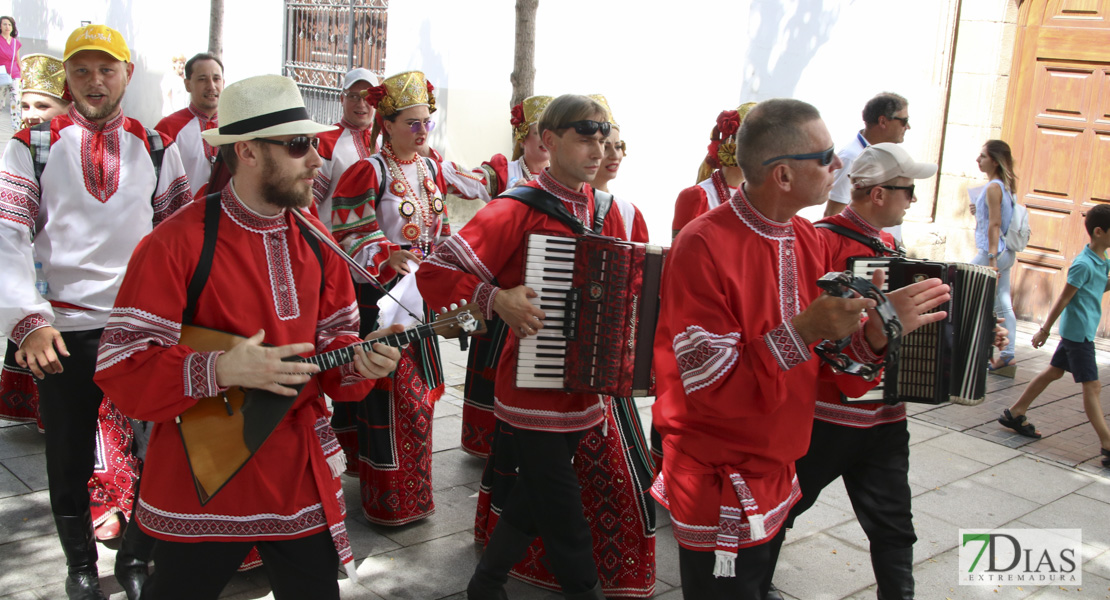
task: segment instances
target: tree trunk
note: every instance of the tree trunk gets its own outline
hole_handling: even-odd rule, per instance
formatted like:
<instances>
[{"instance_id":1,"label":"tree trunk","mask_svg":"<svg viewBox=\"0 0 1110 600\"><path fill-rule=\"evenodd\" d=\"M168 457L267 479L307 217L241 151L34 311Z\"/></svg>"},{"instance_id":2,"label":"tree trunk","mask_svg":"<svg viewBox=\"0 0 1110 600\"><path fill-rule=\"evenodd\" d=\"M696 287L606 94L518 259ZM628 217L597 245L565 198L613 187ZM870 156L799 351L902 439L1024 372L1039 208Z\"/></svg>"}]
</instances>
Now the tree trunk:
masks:
<instances>
[{"instance_id":1,"label":"tree trunk","mask_svg":"<svg viewBox=\"0 0 1110 600\"><path fill-rule=\"evenodd\" d=\"M210 31L208 47L208 53L218 56L222 56L222 41L224 6L224 0L210 0L211 4L210 21Z\"/></svg>"},{"instance_id":2,"label":"tree trunk","mask_svg":"<svg viewBox=\"0 0 1110 600\"><path fill-rule=\"evenodd\" d=\"M513 88L511 106L515 106L533 94L535 70L534 58L536 14L539 0L516 0L516 19L514 61L514 69L510 78Z\"/></svg>"}]
</instances>

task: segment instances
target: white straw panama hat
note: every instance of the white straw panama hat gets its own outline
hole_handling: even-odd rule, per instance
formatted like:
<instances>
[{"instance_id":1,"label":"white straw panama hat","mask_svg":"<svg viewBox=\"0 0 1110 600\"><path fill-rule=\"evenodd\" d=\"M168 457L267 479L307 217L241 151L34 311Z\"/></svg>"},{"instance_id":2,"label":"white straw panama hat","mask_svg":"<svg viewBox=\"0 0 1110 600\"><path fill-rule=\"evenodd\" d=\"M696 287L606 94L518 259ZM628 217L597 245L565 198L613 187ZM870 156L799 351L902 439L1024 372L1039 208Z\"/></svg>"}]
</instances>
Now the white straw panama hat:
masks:
<instances>
[{"instance_id":1,"label":"white straw panama hat","mask_svg":"<svg viewBox=\"0 0 1110 600\"><path fill-rule=\"evenodd\" d=\"M218 110L220 127L202 132L203 137L212 147L259 138L294 135L310 135L335 130L335 126L318 124L311 119L305 107L303 99L295 82L287 77L275 75L263 75L245 79L227 86L220 95Z\"/></svg>"}]
</instances>

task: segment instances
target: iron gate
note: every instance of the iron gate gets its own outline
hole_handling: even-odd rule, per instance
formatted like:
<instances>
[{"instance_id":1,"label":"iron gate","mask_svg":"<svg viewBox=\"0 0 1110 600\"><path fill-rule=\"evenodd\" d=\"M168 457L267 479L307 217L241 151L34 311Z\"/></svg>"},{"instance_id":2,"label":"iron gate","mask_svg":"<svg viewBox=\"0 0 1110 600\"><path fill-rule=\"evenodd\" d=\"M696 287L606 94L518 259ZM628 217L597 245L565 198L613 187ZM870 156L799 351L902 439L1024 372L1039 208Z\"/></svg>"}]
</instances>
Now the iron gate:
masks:
<instances>
[{"instance_id":1,"label":"iron gate","mask_svg":"<svg viewBox=\"0 0 1110 600\"><path fill-rule=\"evenodd\" d=\"M351 69L357 67L367 68L380 76L384 75L388 0L285 0L285 56L283 74L294 79L300 88L310 115L319 123L338 123L342 113L339 98L343 76Z\"/></svg>"}]
</instances>

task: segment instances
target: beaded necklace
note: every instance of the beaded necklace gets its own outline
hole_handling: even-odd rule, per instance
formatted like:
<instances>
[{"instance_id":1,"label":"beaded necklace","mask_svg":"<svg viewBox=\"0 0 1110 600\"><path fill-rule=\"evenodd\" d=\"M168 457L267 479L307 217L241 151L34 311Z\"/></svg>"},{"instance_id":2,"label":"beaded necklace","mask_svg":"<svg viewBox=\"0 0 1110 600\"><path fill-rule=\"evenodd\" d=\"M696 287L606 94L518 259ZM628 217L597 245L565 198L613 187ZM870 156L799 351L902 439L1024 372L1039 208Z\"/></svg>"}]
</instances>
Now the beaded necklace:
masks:
<instances>
[{"instance_id":1,"label":"beaded necklace","mask_svg":"<svg viewBox=\"0 0 1110 600\"><path fill-rule=\"evenodd\" d=\"M422 258L429 254L434 241L430 230L434 222L433 213L438 216L445 210L442 198L432 195L437 191L435 183L429 176L424 163L418 155L407 161L400 160L394 152L391 144L387 143L382 148L382 155L390 172L391 179L390 190L393 194L401 199L398 209L400 216L407 221L402 227L402 235L411 244L413 253ZM418 176L422 183L418 192L414 190L400 166L402 164L411 164L415 162Z\"/></svg>"}]
</instances>

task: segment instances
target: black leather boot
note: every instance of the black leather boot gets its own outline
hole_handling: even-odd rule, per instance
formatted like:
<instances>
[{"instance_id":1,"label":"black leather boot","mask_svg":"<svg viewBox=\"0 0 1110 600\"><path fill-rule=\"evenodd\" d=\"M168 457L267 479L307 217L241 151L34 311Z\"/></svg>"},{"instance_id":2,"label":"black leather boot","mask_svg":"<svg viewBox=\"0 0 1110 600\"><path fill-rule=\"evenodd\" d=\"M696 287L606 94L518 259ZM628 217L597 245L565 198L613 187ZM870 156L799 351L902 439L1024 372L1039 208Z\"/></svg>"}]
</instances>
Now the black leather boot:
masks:
<instances>
[{"instance_id":1,"label":"black leather boot","mask_svg":"<svg viewBox=\"0 0 1110 600\"><path fill-rule=\"evenodd\" d=\"M913 547L901 549L877 551L873 550L871 554L872 565L878 586L877 599L882 600L913 600L915 585L913 575Z\"/></svg>"},{"instance_id":2,"label":"black leather boot","mask_svg":"<svg viewBox=\"0 0 1110 600\"><path fill-rule=\"evenodd\" d=\"M467 587L467 599L472 600L508 600L504 587L508 579L508 575L513 566L523 558L525 552L536 536L523 532L502 519L498 523L490 540Z\"/></svg>"},{"instance_id":3,"label":"black leather boot","mask_svg":"<svg viewBox=\"0 0 1110 600\"><path fill-rule=\"evenodd\" d=\"M66 516L54 515L56 526L68 567L68 573L65 583L65 589L69 600L106 600L100 589L97 565L97 551L90 512L86 512L83 516Z\"/></svg>"},{"instance_id":4,"label":"black leather boot","mask_svg":"<svg viewBox=\"0 0 1110 600\"><path fill-rule=\"evenodd\" d=\"M148 578L148 563L151 558L155 539L146 534L133 520L126 525L121 547L117 554L115 563L114 572L116 579L126 594L128 600L140 600L142 588Z\"/></svg>"},{"instance_id":5,"label":"black leather boot","mask_svg":"<svg viewBox=\"0 0 1110 600\"><path fill-rule=\"evenodd\" d=\"M606 600L602 590L600 582L597 582L591 590L584 592L572 594L564 594L564 598L568 600Z\"/></svg>"}]
</instances>

